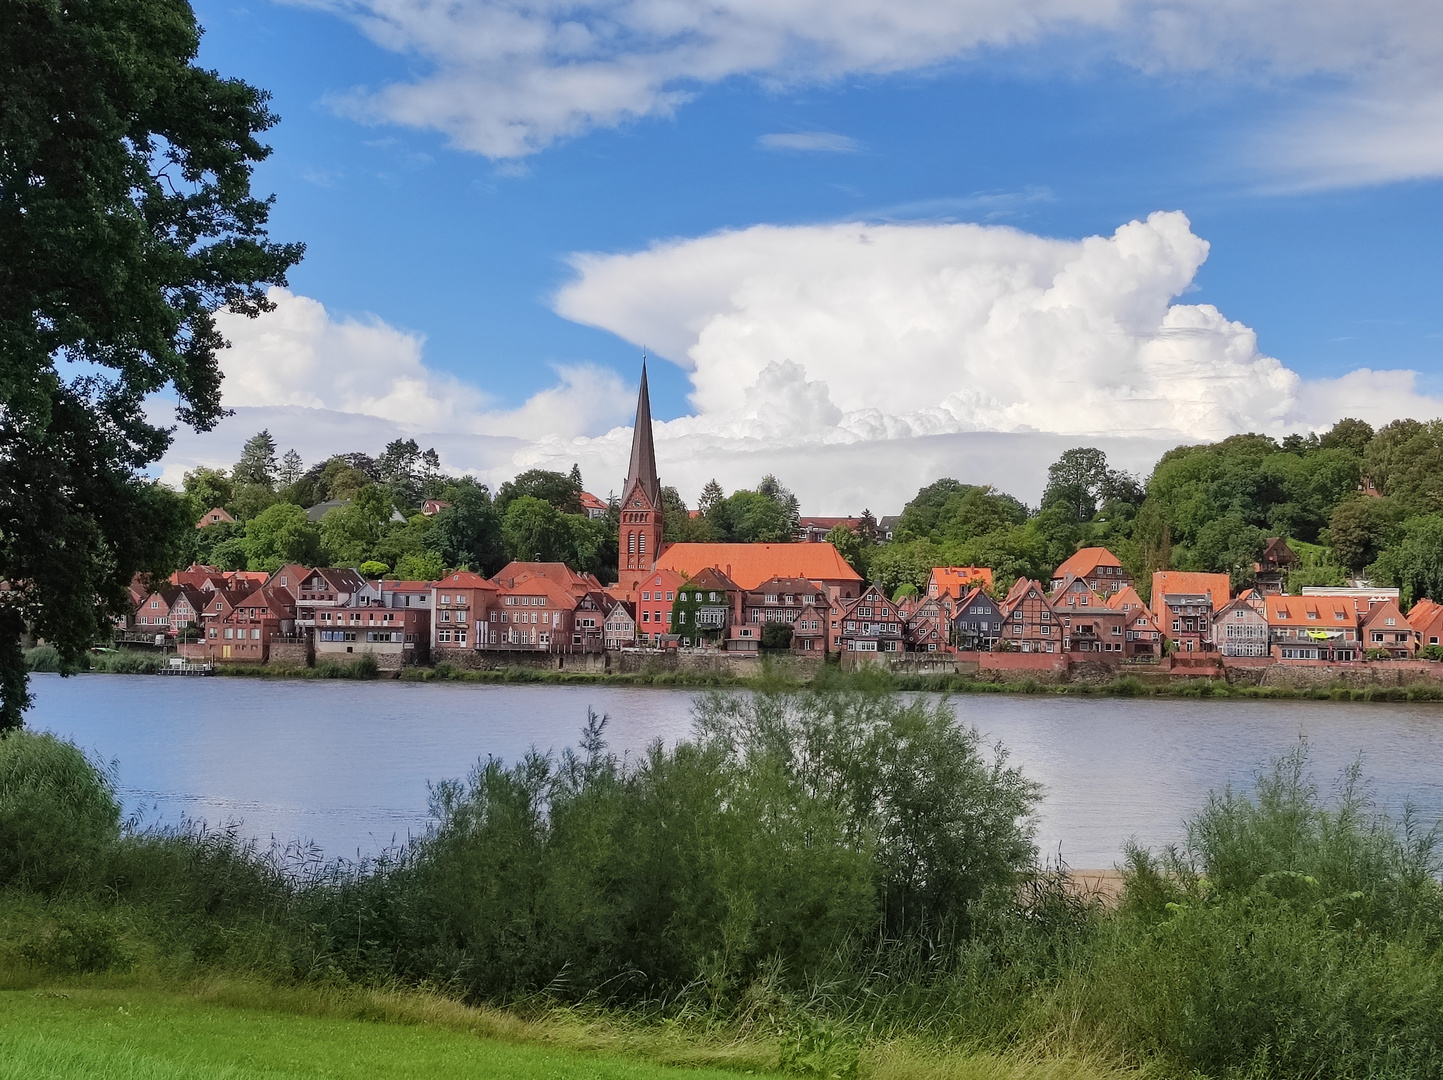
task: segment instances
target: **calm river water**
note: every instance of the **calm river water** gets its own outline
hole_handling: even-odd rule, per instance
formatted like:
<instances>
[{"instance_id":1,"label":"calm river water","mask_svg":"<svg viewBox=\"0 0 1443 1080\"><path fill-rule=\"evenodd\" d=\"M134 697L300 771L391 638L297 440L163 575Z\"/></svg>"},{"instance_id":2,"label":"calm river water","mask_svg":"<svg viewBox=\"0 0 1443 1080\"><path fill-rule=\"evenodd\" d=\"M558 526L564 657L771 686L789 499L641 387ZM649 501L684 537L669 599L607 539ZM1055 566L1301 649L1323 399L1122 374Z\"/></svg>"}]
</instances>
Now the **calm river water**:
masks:
<instances>
[{"instance_id":1,"label":"calm river water","mask_svg":"<svg viewBox=\"0 0 1443 1080\"><path fill-rule=\"evenodd\" d=\"M690 731L691 692L655 689L302 681L90 675L68 679L41 674L33 681L36 703L26 723L58 733L116 764L126 811L149 821L204 820L213 825L237 823L245 835L281 841L311 840L330 856L370 854L426 827L427 781L460 776L488 753L512 761L530 746L556 750L574 742L589 706L609 715L608 739L614 751L636 751L658 737L671 742ZM1394 812L1410 798L1430 823L1443 813L1443 708L1436 704L1150 700L973 695L955 698L957 715L1009 750L1012 761L1047 788L1037 837L1043 853L1087 869L1111 866L1129 837L1154 846L1180 839L1183 820L1198 809L1210 788L1250 784L1255 769L1307 736L1317 779L1326 789L1344 765L1361 752L1378 800Z\"/></svg>"}]
</instances>

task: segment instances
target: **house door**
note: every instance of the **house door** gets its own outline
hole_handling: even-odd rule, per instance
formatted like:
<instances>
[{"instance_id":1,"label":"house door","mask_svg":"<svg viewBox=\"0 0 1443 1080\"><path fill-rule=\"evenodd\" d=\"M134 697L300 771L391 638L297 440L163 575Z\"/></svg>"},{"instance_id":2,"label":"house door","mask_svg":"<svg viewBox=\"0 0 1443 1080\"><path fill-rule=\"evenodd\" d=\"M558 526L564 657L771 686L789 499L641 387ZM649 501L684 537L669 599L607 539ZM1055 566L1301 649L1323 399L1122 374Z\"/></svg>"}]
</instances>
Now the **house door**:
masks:
<instances>
[{"instance_id":1,"label":"house door","mask_svg":"<svg viewBox=\"0 0 1443 1080\"><path fill-rule=\"evenodd\" d=\"M227 659L231 658L231 653L232 645L223 645L223 658Z\"/></svg>"}]
</instances>

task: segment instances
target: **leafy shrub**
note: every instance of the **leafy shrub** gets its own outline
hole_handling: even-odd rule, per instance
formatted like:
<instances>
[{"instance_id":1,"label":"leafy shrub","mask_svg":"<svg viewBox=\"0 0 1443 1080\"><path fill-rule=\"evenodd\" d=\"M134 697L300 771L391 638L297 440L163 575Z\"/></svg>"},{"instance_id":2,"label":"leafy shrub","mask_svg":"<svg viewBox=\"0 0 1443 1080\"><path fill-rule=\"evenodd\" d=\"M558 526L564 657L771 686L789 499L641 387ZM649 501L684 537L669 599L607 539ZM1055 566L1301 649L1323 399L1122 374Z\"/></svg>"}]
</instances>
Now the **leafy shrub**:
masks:
<instances>
[{"instance_id":1,"label":"leafy shrub","mask_svg":"<svg viewBox=\"0 0 1443 1080\"><path fill-rule=\"evenodd\" d=\"M95 973L130 966L134 959L123 943L120 928L113 918L101 914L81 913L67 915L21 944L19 952L24 959L36 966L71 974Z\"/></svg>"},{"instance_id":2,"label":"leafy shrub","mask_svg":"<svg viewBox=\"0 0 1443 1080\"><path fill-rule=\"evenodd\" d=\"M82 888L97 881L103 872L105 860L119 835L121 809L115 795L112 771L87 757L80 749L49 734L20 731L0 739L0 885L18 885L43 892Z\"/></svg>"}]
</instances>

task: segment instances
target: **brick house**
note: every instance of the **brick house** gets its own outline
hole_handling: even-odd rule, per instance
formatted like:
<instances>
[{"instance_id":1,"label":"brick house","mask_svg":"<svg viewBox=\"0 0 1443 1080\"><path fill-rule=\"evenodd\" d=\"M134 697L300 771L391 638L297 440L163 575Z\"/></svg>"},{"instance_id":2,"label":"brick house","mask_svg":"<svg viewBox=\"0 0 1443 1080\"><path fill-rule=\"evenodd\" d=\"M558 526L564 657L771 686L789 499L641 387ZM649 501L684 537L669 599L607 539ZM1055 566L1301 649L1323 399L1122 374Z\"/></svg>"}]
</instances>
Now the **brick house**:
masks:
<instances>
[{"instance_id":1,"label":"brick house","mask_svg":"<svg viewBox=\"0 0 1443 1080\"><path fill-rule=\"evenodd\" d=\"M733 626L742 622L742 591L731 579L714 567L710 567L680 584L673 610L673 627L684 646L697 647L707 644L722 647L727 643Z\"/></svg>"},{"instance_id":2,"label":"brick house","mask_svg":"<svg viewBox=\"0 0 1443 1080\"><path fill-rule=\"evenodd\" d=\"M995 647L1002 634L1005 616L1000 605L980 586L975 586L956 603L951 622L954 643L959 648L971 651L988 651Z\"/></svg>"},{"instance_id":3,"label":"brick house","mask_svg":"<svg viewBox=\"0 0 1443 1080\"><path fill-rule=\"evenodd\" d=\"M1440 646L1440 639L1443 639L1443 606L1428 597L1418 601L1407 613L1407 620L1417 636L1417 642L1420 648Z\"/></svg>"},{"instance_id":4,"label":"brick house","mask_svg":"<svg viewBox=\"0 0 1443 1080\"><path fill-rule=\"evenodd\" d=\"M1153 614L1143 602L1133 586L1127 586L1106 598L1108 606L1123 613L1126 617L1124 628L1125 657L1134 660L1157 659L1161 657L1163 649L1163 636Z\"/></svg>"},{"instance_id":5,"label":"brick house","mask_svg":"<svg viewBox=\"0 0 1443 1080\"><path fill-rule=\"evenodd\" d=\"M588 492L582 492L579 497L583 513L591 520L603 520L607 517L608 507L607 502Z\"/></svg>"},{"instance_id":6,"label":"brick house","mask_svg":"<svg viewBox=\"0 0 1443 1080\"><path fill-rule=\"evenodd\" d=\"M842 606L839 616L841 627L840 637L843 650L849 652L902 652L904 645L904 620L896 605L874 584L869 584L859 596Z\"/></svg>"},{"instance_id":7,"label":"brick house","mask_svg":"<svg viewBox=\"0 0 1443 1080\"><path fill-rule=\"evenodd\" d=\"M1270 631L1265 605L1259 606L1252 595L1241 595L1213 615L1212 640L1224 657L1265 657L1270 655Z\"/></svg>"},{"instance_id":8,"label":"brick house","mask_svg":"<svg viewBox=\"0 0 1443 1080\"><path fill-rule=\"evenodd\" d=\"M470 571L453 571L434 583L426 583L429 594L426 601L429 617L431 653L439 659L444 659L447 651L470 651L487 648L501 640L494 623L503 590L491 581ZM408 589L397 589L392 594L398 603L411 600L415 593Z\"/></svg>"},{"instance_id":9,"label":"brick house","mask_svg":"<svg viewBox=\"0 0 1443 1080\"><path fill-rule=\"evenodd\" d=\"M1055 612L1062 624L1063 650L1070 653L1091 653L1102 654L1111 658L1121 658L1125 653L1125 631L1130 620L1127 612L1110 607L1102 596L1085 587L1078 589L1065 589L1051 601Z\"/></svg>"},{"instance_id":10,"label":"brick house","mask_svg":"<svg viewBox=\"0 0 1443 1080\"><path fill-rule=\"evenodd\" d=\"M205 629L204 645L211 658L227 661L265 663L269 658L272 638L293 633L296 608L292 597L285 590L262 587L241 598L221 620L208 623Z\"/></svg>"},{"instance_id":11,"label":"brick house","mask_svg":"<svg viewBox=\"0 0 1443 1080\"><path fill-rule=\"evenodd\" d=\"M426 499L421 502L420 513L426 517L431 517L435 516L452 505L449 501L437 499Z\"/></svg>"},{"instance_id":12,"label":"brick house","mask_svg":"<svg viewBox=\"0 0 1443 1080\"><path fill-rule=\"evenodd\" d=\"M554 579L537 575L517 579L514 588L502 588L497 607L490 612L487 649L556 653L582 652L601 648L601 634L593 639L584 634L582 646L573 645L576 611L587 595L576 596ZM593 610L605 620L599 601L595 601Z\"/></svg>"},{"instance_id":13,"label":"brick house","mask_svg":"<svg viewBox=\"0 0 1443 1080\"><path fill-rule=\"evenodd\" d=\"M991 590L993 583L993 573L990 567L933 567L923 594L928 598L948 598L957 602L976 586Z\"/></svg>"},{"instance_id":14,"label":"brick house","mask_svg":"<svg viewBox=\"0 0 1443 1080\"><path fill-rule=\"evenodd\" d=\"M550 580L577 598L604 587L595 576L578 572L559 562L544 562L512 561L490 578L491 582L504 589L514 589L530 578L538 577Z\"/></svg>"},{"instance_id":15,"label":"brick house","mask_svg":"<svg viewBox=\"0 0 1443 1080\"><path fill-rule=\"evenodd\" d=\"M1393 659L1409 659L1417 652L1419 635L1415 632L1411 624L1402 614L1397 601L1389 599L1378 603L1372 603L1361 620L1360 638L1366 650L1385 649Z\"/></svg>"},{"instance_id":16,"label":"brick house","mask_svg":"<svg viewBox=\"0 0 1443 1080\"><path fill-rule=\"evenodd\" d=\"M763 630L768 623L784 623L792 628L792 651L812 653L828 651L829 629L831 610L825 591L805 578L776 577L758 585L755 589L741 592L741 619L732 627L728 648L737 651L754 651L759 648Z\"/></svg>"},{"instance_id":17,"label":"brick house","mask_svg":"<svg viewBox=\"0 0 1443 1080\"><path fill-rule=\"evenodd\" d=\"M1173 571L1154 572L1152 588L1152 610L1159 629L1176 650L1182 652L1213 651L1212 626L1214 615L1231 601L1230 580L1228 574Z\"/></svg>"},{"instance_id":18,"label":"brick house","mask_svg":"<svg viewBox=\"0 0 1443 1080\"><path fill-rule=\"evenodd\" d=\"M1041 584L1034 580L1019 578L1000 605L1005 616L1004 629L999 645L1005 643L1017 651L1051 653L1061 652L1063 639L1060 622Z\"/></svg>"},{"instance_id":19,"label":"brick house","mask_svg":"<svg viewBox=\"0 0 1443 1080\"><path fill-rule=\"evenodd\" d=\"M427 662L430 656L431 612L425 608L393 608L377 605L334 611L335 619L327 626L316 627L314 645L316 659L343 659L357 655L372 655L380 667L393 670L405 666Z\"/></svg>"},{"instance_id":20,"label":"brick house","mask_svg":"<svg viewBox=\"0 0 1443 1080\"><path fill-rule=\"evenodd\" d=\"M305 571L299 578L294 576L295 567L282 567L267 584L267 588L283 592L293 597L296 607L295 622L299 631L308 634L312 628L324 628L340 624L342 610L381 605L380 587L366 580L355 569L339 568L317 568Z\"/></svg>"},{"instance_id":21,"label":"brick house","mask_svg":"<svg viewBox=\"0 0 1443 1080\"><path fill-rule=\"evenodd\" d=\"M1280 660L1318 660L1349 661L1359 659L1362 651L1358 630L1358 612L1352 598L1337 596L1305 596L1269 595L1264 598L1264 613L1268 623L1271 655Z\"/></svg>"},{"instance_id":22,"label":"brick house","mask_svg":"<svg viewBox=\"0 0 1443 1080\"><path fill-rule=\"evenodd\" d=\"M237 520L222 507L213 507L202 515L195 525L195 529L202 529L217 524L234 524Z\"/></svg>"},{"instance_id":23,"label":"brick house","mask_svg":"<svg viewBox=\"0 0 1443 1080\"><path fill-rule=\"evenodd\" d=\"M1080 549L1055 569L1051 582L1050 592L1056 592L1066 584L1069 578L1081 580L1089 589L1105 598L1124 587L1134 584L1116 556L1107 549L1100 547L1089 547Z\"/></svg>"},{"instance_id":24,"label":"brick house","mask_svg":"<svg viewBox=\"0 0 1443 1080\"><path fill-rule=\"evenodd\" d=\"M676 571L658 568L637 582L637 586L627 598L634 602L637 621L637 641L643 644L660 644L663 637L674 633L672 619L676 596L687 579Z\"/></svg>"}]
</instances>

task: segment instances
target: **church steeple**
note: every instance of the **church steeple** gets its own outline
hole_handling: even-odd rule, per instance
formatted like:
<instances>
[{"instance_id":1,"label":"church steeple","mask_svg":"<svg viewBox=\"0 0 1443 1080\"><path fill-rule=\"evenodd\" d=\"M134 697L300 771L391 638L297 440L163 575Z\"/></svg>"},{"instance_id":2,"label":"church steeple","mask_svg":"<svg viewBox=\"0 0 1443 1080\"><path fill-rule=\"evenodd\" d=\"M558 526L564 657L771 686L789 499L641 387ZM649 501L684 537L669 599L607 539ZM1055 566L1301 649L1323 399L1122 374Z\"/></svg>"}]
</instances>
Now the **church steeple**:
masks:
<instances>
[{"instance_id":1,"label":"church steeple","mask_svg":"<svg viewBox=\"0 0 1443 1080\"><path fill-rule=\"evenodd\" d=\"M663 532L663 519L661 487L657 473L645 359L643 364L628 475L623 486L619 540L619 571L624 577L627 572L650 571L659 555Z\"/></svg>"},{"instance_id":2,"label":"church steeple","mask_svg":"<svg viewBox=\"0 0 1443 1080\"><path fill-rule=\"evenodd\" d=\"M623 490L628 495L633 484L640 486L654 505L660 508L661 502L660 484L657 473L646 367L646 362L643 358L638 402L628 474Z\"/></svg>"}]
</instances>

